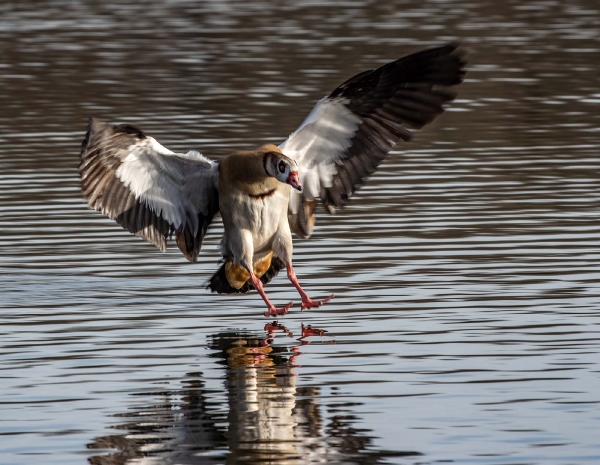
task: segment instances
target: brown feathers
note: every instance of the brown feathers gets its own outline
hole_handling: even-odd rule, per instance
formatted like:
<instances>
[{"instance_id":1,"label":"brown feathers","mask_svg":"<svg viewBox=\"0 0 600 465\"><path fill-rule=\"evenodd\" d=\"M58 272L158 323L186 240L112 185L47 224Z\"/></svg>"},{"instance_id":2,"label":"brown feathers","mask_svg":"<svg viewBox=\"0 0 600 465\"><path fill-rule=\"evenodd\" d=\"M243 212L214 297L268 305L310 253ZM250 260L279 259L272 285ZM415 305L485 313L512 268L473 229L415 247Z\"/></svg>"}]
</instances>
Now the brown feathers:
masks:
<instances>
[{"instance_id":1,"label":"brown feathers","mask_svg":"<svg viewBox=\"0 0 600 465\"><path fill-rule=\"evenodd\" d=\"M166 161L183 172L187 170L192 173L195 165L205 168L206 161L174 156L161 161L162 153L151 153L155 146L147 143L154 140L149 138L139 129L130 125L112 126L102 121L91 119L82 146L79 170L83 195L90 207L99 211L117 222L127 230L154 245L162 251L166 251L168 237L175 231L177 245L188 260L195 261L198 256L202 240L214 216L218 211L218 194L215 188L207 187L206 209L198 213L195 218L183 218L179 225L169 222L164 215L164 211L136 197L135 192L118 177L119 168L125 163L128 156L133 152L146 150L148 157L155 157L159 166ZM145 171L133 176L139 176L149 176ZM181 199L165 200L167 202L176 203ZM159 183L156 179L148 182Z\"/></svg>"},{"instance_id":2,"label":"brown feathers","mask_svg":"<svg viewBox=\"0 0 600 465\"><path fill-rule=\"evenodd\" d=\"M290 213L288 216L288 220L293 231L301 237L305 239L311 237L316 221L316 216L315 212L316 204L316 200L306 200L301 194L301 199L298 206L298 211L294 214Z\"/></svg>"},{"instance_id":3,"label":"brown feathers","mask_svg":"<svg viewBox=\"0 0 600 465\"><path fill-rule=\"evenodd\" d=\"M266 145L255 151L241 152L230 155L221 160L220 165L219 185L221 189L230 189L234 188L251 196L262 196L266 192L274 191L278 188L279 182L268 174L265 169L264 162L265 154L279 149L272 145Z\"/></svg>"},{"instance_id":4,"label":"brown feathers","mask_svg":"<svg viewBox=\"0 0 600 465\"><path fill-rule=\"evenodd\" d=\"M229 282L226 276L226 262L219 269L210 279L206 286L207 289L220 294L233 294L246 293L255 289L250 282L246 282L239 288L234 288ZM266 272L260 277L261 282L265 285L269 283L285 266L284 262L278 257L274 256L271 260L270 265Z\"/></svg>"},{"instance_id":5,"label":"brown feathers","mask_svg":"<svg viewBox=\"0 0 600 465\"><path fill-rule=\"evenodd\" d=\"M316 220L316 198L320 199L330 213L345 205L399 141L409 141L417 130L432 122L456 96L449 88L463 82L465 62L455 46L449 45L415 53L352 77L319 102L296 131L279 147L267 144L253 151L232 154L216 163L193 151L183 154L173 153L132 125L111 126L101 121L91 120L82 146L79 170L83 194L90 207L100 211L130 231L165 251L167 246L167 238L174 233L177 245L187 259L193 262L197 259L203 239L214 216L221 211L225 231L222 246L226 261L210 280L208 286L212 291L222 293L243 293L253 289L250 278L253 272L265 285L287 264L289 277L301 293L305 308L319 306L329 300L313 301L302 291L291 266L292 242L290 229L306 239L312 234ZM283 315L288 307L278 309L269 302L258 281L254 280L269 307L269 315Z\"/></svg>"},{"instance_id":6,"label":"brown feathers","mask_svg":"<svg viewBox=\"0 0 600 465\"><path fill-rule=\"evenodd\" d=\"M231 259L227 259L225 265L225 275L228 282L233 288L238 289L242 288L246 283L250 282L250 273L240 265L234 263ZM273 256L273 252L269 252L265 257L257 260L253 263L253 272L259 279L269 270Z\"/></svg>"},{"instance_id":7,"label":"brown feathers","mask_svg":"<svg viewBox=\"0 0 600 465\"><path fill-rule=\"evenodd\" d=\"M166 238L173 231L167 222L152 212L150 208L136 200L132 192L114 175L128 153L127 149L133 144L146 138L145 134L140 130L130 125L112 127L106 123L91 118L86 136L82 144L81 159L79 170L81 178L82 192L90 207L99 211L117 222L130 232L153 244L162 251L166 251Z\"/></svg>"}]
</instances>

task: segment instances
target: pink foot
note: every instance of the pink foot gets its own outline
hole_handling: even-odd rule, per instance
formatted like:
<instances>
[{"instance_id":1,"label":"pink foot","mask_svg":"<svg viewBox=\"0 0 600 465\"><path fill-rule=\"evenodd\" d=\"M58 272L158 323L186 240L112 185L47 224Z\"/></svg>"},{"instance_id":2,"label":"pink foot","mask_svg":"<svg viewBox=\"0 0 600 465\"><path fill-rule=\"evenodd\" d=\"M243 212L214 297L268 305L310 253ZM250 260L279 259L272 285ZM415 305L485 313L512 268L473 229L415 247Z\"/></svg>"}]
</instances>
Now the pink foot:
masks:
<instances>
[{"instance_id":1,"label":"pink foot","mask_svg":"<svg viewBox=\"0 0 600 465\"><path fill-rule=\"evenodd\" d=\"M307 299L302 300L301 307L301 311L305 310L303 309L317 308L328 302L334 298L334 294L333 294L328 297L324 299L318 300L313 300L308 297L305 298Z\"/></svg>"},{"instance_id":2,"label":"pink foot","mask_svg":"<svg viewBox=\"0 0 600 465\"><path fill-rule=\"evenodd\" d=\"M267 312L264 313L264 316L267 317L278 316L282 316L287 314L289 309L292 305L292 301L286 305L282 307L277 308L279 307L271 306L269 307Z\"/></svg>"}]
</instances>

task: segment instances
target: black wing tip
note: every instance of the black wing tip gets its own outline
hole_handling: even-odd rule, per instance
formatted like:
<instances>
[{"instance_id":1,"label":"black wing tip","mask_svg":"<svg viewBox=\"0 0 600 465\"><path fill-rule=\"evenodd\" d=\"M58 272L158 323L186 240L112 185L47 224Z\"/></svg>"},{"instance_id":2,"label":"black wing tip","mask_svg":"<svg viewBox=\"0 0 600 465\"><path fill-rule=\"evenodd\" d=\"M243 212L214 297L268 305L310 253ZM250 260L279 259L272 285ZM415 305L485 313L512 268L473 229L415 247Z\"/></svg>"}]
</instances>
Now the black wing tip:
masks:
<instances>
[{"instance_id":1,"label":"black wing tip","mask_svg":"<svg viewBox=\"0 0 600 465\"><path fill-rule=\"evenodd\" d=\"M225 269L225 262L210 279L206 285L205 288L210 290L219 294L236 294L247 293L250 291L254 290L254 286L246 282L241 288L237 289L231 286L226 278ZM278 257L273 257L269 268L261 278L261 282L265 285L269 283L273 278L277 276L280 271L285 268L284 262Z\"/></svg>"},{"instance_id":2,"label":"black wing tip","mask_svg":"<svg viewBox=\"0 0 600 465\"><path fill-rule=\"evenodd\" d=\"M436 57L452 55L462 60L466 54L465 47L459 42L449 42L449 43L442 45L426 48L405 56L399 59L400 60L407 59L420 56L429 56Z\"/></svg>"},{"instance_id":3,"label":"black wing tip","mask_svg":"<svg viewBox=\"0 0 600 465\"><path fill-rule=\"evenodd\" d=\"M423 50L422 53L435 53L441 55L447 55L451 54L455 52L459 52L462 48L461 42L449 42L449 43L442 45L431 47Z\"/></svg>"},{"instance_id":4,"label":"black wing tip","mask_svg":"<svg viewBox=\"0 0 600 465\"><path fill-rule=\"evenodd\" d=\"M389 151L393 149L400 140L409 141L414 137L414 133L434 121L456 97L457 93L454 87L463 82L466 72L466 51L458 41L424 49L389 62L376 69L363 72L346 81L333 92L330 97L347 98L346 106L363 119L343 160L338 161L337 172L330 187L322 189L320 197L330 214L345 206L354 192L360 188L383 160Z\"/></svg>"},{"instance_id":5,"label":"black wing tip","mask_svg":"<svg viewBox=\"0 0 600 465\"><path fill-rule=\"evenodd\" d=\"M400 67L408 67L415 66L421 68L422 77L426 83L428 80L431 84L449 87L457 85L463 82L466 71L466 51L459 42L451 42L451 43L422 50L396 60L393 64Z\"/></svg>"},{"instance_id":6,"label":"black wing tip","mask_svg":"<svg viewBox=\"0 0 600 465\"><path fill-rule=\"evenodd\" d=\"M369 75L399 67L404 67L411 62L420 67L427 66L428 63L435 68L440 67L440 61L447 61L446 67L449 68L446 73L448 75L441 79L437 78L440 82L432 82L432 84L440 84L444 86L452 86L460 84L463 80L466 73L466 66L468 62L465 60L466 52L463 46L458 42L450 42L448 44L427 48L402 57L387 63L377 68L364 71L348 79L334 90L329 96L331 98L342 96L351 88L353 84L369 79Z\"/></svg>"}]
</instances>

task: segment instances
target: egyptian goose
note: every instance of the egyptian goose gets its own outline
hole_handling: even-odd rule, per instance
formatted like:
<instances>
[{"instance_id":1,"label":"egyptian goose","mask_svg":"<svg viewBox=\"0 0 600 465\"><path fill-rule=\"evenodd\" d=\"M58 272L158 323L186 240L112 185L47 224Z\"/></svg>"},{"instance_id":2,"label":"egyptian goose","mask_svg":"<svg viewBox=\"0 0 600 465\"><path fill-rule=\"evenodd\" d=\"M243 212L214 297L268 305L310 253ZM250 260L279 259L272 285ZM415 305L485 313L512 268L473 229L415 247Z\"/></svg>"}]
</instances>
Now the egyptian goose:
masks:
<instances>
[{"instance_id":1,"label":"egyptian goose","mask_svg":"<svg viewBox=\"0 0 600 465\"><path fill-rule=\"evenodd\" d=\"M235 153L213 162L196 151L181 154L170 151L136 127L129 125L112 126L92 118L82 145L80 172L83 194L90 207L100 211L131 232L165 251L168 237L174 235L178 247L189 261L196 262L203 239L214 216L220 212L225 231L220 245L225 262L209 281L207 288L219 293L244 293L256 288L269 308L264 316L285 315L292 304L277 308L270 302L263 288L281 269L286 268L288 277L301 295L301 309L318 307L331 299L311 300L300 286L292 265L292 231L304 238L310 237L314 228L316 199L320 198L329 213L345 205L353 193L364 183L399 140L409 141L414 134L409 129L419 129L434 120L456 96L448 89L462 82L465 72L462 55L452 44L413 54L352 77L318 102L296 131L279 146L268 144L255 150Z\"/></svg>"}]
</instances>

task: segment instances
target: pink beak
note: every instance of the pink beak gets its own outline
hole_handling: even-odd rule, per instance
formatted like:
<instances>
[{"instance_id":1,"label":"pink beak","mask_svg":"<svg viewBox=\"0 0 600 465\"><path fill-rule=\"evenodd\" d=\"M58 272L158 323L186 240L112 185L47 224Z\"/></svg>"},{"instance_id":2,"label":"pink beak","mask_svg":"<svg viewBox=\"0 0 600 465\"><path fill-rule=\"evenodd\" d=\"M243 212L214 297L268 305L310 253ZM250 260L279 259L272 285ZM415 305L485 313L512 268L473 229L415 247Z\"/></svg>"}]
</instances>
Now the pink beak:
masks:
<instances>
[{"instance_id":1,"label":"pink beak","mask_svg":"<svg viewBox=\"0 0 600 465\"><path fill-rule=\"evenodd\" d=\"M299 182L298 173L299 172L290 172L286 181L289 184L294 188L301 192L302 192L303 188L302 184Z\"/></svg>"}]
</instances>

